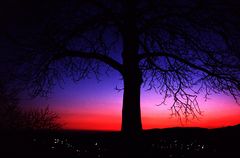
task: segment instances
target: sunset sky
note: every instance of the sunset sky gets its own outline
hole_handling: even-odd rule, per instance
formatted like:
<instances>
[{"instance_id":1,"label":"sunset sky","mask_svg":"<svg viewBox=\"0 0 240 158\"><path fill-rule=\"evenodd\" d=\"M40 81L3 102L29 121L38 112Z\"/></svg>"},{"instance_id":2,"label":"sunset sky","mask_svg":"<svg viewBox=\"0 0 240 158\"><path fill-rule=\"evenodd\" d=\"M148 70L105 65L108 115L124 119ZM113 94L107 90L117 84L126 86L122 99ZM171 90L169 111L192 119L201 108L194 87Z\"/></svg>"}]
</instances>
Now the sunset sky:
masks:
<instances>
[{"instance_id":1,"label":"sunset sky","mask_svg":"<svg viewBox=\"0 0 240 158\"><path fill-rule=\"evenodd\" d=\"M116 86L120 88L122 87L122 82L119 75L113 72L110 76L103 76L102 81L98 82L95 78L83 80L76 84L69 80L66 80L66 84L62 88L56 87L51 95L47 98L37 98L33 100L24 100L22 104L23 107L43 107L49 105L51 109L59 113L60 117L65 129L86 130L121 130L121 124L122 92L118 92L115 88ZM164 128L180 126L185 127L197 127L214 128L238 124L240 123L240 105L237 104L231 96L226 96L222 94L215 94L211 95L209 100L205 101L203 96L199 96L199 104L203 113L198 119L190 120L187 122L183 120L179 122L179 118L170 116L171 112L169 109L172 104L161 105L163 106L155 106L161 102L161 96L152 91L145 91L146 88L142 88L141 101L141 108L143 128L145 129L158 128Z\"/></svg>"},{"instance_id":2,"label":"sunset sky","mask_svg":"<svg viewBox=\"0 0 240 158\"><path fill-rule=\"evenodd\" d=\"M43 107L48 106L54 111L58 113L65 129L88 130L121 130L121 116L123 91L118 92L114 87L123 88L121 77L118 73L113 71L108 76L102 74L100 83L92 75L91 79L82 80L77 83L73 83L70 78L65 78L65 84L60 88L56 85L48 98L43 98L37 97L31 101L25 93L21 99L21 107L27 108ZM47 56L52 52L52 38L48 39L45 33L49 31L52 35L59 30L65 29L66 24L75 24L75 21L69 21L69 17L74 18L75 16L80 19L85 19L79 16L89 9L83 7L79 4L80 9L79 15L71 7L75 8L75 1L45 1L6 1L4 5L1 3L1 15L5 15L0 20L1 26L0 30L5 34L0 39L0 59L6 59L6 63L0 62L0 74L3 79L11 70L7 70L8 60L14 57L18 54L22 55L23 51L20 51L22 46L18 46L19 43L24 45L30 43L30 46L36 47L37 51ZM240 124L240 107L231 96L227 96L222 94L212 94L206 102L204 99L204 93L198 96L199 105L203 113L196 119L185 122L183 118L182 123L178 117L171 117L171 112L169 109L171 105L171 99L165 105L157 106L162 100L161 95L157 94L153 91L146 91L147 87L142 87L141 96L141 105L142 123L144 129L159 128L164 128L180 126L189 127L200 127L213 128L226 126ZM111 57L122 63L121 58L122 49L118 46L122 46L121 40L117 39L116 47L111 48ZM73 38L72 42L67 42L66 47L72 46L73 49L81 48L80 40ZM109 32L106 32L106 43L111 43L115 36L114 29L109 29ZM43 39L36 40L40 32L43 31ZM47 25L51 26L51 22L54 27L47 31L45 30ZM65 32L60 36L56 36L56 41L60 41ZM5 35L6 32L10 32L14 40ZM91 14L96 14L99 10L94 10L93 6ZM227 14L227 7L222 11ZM96 32L92 32L89 36L93 34L94 36ZM51 20L56 19L56 24ZM45 37L47 40L47 45L45 42ZM69 25L70 29L74 26ZM221 40L219 45L222 46ZM4 70L4 75L1 74Z\"/></svg>"}]
</instances>

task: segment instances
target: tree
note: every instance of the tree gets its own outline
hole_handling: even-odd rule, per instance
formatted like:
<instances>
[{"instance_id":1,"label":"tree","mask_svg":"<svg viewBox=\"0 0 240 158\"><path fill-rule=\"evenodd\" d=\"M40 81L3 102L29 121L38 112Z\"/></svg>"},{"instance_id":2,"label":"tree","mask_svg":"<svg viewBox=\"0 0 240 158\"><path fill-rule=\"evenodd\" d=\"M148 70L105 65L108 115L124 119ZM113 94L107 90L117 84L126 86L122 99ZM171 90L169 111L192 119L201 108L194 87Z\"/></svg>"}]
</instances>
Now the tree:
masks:
<instances>
[{"instance_id":1,"label":"tree","mask_svg":"<svg viewBox=\"0 0 240 158\"><path fill-rule=\"evenodd\" d=\"M19 102L17 98L16 93L10 92L0 81L0 129L3 130L43 130L41 129L50 130L54 130L59 129L63 126L62 125L59 121L59 115L56 113L50 110L49 107L42 108L36 109L38 108L34 108L30 110L23 109L23 108L19 106Z\"/></svg>"},{"instance_id":2,"label":"tree","mask_svg":"<svg viewBox=\"0 0 240 158\"><path fill-rule=\"evenodd\" d=\"M61 129L62 125L59 121L59 115L56 113L50 110L49 107L44 107L46 108L38 108L40 109L35 108L28 111L24 111L22 117L23 115L22 120L23 120L22 124L25 129L40 130L56 130Z\"/></svg>"},{"instance_id":3,"label":"tree","mask_svg":"<svg viewBox=\"0 0 240 158\"><path fill-rule=\"evenodd\" d=\"M158 92L164 97L163 104L169 98L173 98L171 109L173 114L187 118L196 116L201 113L197 100L197 94L203 92L206 97L212 92L230 94L238 101L240 85L239 44L240 40L239 19L238 13L234 7L233 2L228 4L223 1L170 1L150 1L122 0L114 2L96 0L80 1L66 1L53 2L46 7L46 2L38 3L45 9L45 13L41 12L43 19L42 24L31 29L31 35L25 33L24 38L20 37L8 38L25 50L25 59L20 60L23 64L19 72L28 82L28 88L33 90L32 95L47 95L52 87L63 80L65 75L70 76L75 81L87 78L90 73L94 73L97 77L110 68L119 72L122 77L124 87L122 115L122 132L132 135L142 131L140 103L140 92L143 85L149 89L153 89ZM116 57L119 52L121 57Z\"/></svg>"}]
</instances>

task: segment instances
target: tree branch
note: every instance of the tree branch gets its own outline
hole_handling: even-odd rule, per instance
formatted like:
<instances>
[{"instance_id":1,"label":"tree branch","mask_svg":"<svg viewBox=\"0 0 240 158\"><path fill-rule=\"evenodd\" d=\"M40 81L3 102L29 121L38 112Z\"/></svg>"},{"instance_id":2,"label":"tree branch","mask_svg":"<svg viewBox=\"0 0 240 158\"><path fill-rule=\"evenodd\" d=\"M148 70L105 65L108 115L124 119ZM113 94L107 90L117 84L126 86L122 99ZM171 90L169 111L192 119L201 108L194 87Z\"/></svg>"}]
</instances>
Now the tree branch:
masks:
<instances>
[{"instance_id":1,"label":"tree branch","mask_svg":"<svg viewBox=\"0 0 240 158\"><path fill-rule=\"evenodd\" d=\"M169 57L177 60L195 69L199 70L208 74L212 76L214 76L217 75L212 72L202 67L200 67L190 62L189 61L182 58L176 55L168 53L163 53L165 52L161 53L155 52L153 53L144 53L139 55L139 60L141 60L145 58L158 57Z\"/></svg>"},{"instance_id":2,"label":"tree branch","mask_svg":"<svg viewBox=\"0 0 240 158\"><path fill-rule=\"evenodd\" d=\"M121 64L112 58L108 56L101 54L93 52L87 52L77 51L67 50L62 53L55 54L53 57L53 60L57 60L67 57L76 57L88 59L95 59L100 61L110 66L121 73L121 74L123 73L123 69Z\"/></svg>"},{"instance_id":3,"label":"tree branch","mask_svg":"<svg viewBox=\"0 0 240 158\"><path fill-rule=\"evenodd\" d=\"M189 61L178 56L173 54L162 52L163 53L153 52L154 53L147 52L149 53L144 53L139 55L139 61L146 58L157 57L169 57L174 59L180 62L189 66L194 69L199 70L209 75L210 76L216 77L219 78L224 78L229 80L234 83L237 88L238 86L238 90L240 86L240 81L238 79L231 77L225 76L221 76L221 74L218 74L211 71L203 67L202 67L190 62Z\"/></svg>"}]
</instances>

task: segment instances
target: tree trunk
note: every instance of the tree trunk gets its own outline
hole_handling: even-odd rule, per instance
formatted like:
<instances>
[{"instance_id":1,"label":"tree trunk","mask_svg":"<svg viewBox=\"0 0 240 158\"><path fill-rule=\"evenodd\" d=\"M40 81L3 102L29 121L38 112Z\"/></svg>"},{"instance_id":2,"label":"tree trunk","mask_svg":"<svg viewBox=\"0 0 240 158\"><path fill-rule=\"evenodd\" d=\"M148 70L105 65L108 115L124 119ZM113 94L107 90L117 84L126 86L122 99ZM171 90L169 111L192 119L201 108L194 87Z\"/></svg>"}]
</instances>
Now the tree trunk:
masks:
<instances>
[{"instance_id":1,"label":"tree trunk","mask_svg":"<svg viewBox=\"0 0 240 158\"><path fill-rule=\"evenodd\" d=\"M122 132L125 134L133 136L138 134L141 132L142 128L141 118L140 101L140 96L141 84L142 82L140 77L139 79L139 75L137 71L130 73L130 70L129 73L124 75L124 90L123 99L122 118Z\"/></svg>"},{"instance_id":2,"label":"tree trunk","mask_svg":"<svg viewBox=\"0 0 240 158\"><path fill-rule=\"evenodd\" d=\"M134 3L127 1L127 4L130 3L128 6L124 23L120 26L120 31L122 35L123 45L122 60L123 58L123 68L124 90L123 100L122 119L122 132L127 135L134 136L141 132L142 128L141 118L140 101L140 93L142 81L142 73L139 67L138 55L139 47L138 31L137 30L134 8Z\"/></svg>"}]
</instances>

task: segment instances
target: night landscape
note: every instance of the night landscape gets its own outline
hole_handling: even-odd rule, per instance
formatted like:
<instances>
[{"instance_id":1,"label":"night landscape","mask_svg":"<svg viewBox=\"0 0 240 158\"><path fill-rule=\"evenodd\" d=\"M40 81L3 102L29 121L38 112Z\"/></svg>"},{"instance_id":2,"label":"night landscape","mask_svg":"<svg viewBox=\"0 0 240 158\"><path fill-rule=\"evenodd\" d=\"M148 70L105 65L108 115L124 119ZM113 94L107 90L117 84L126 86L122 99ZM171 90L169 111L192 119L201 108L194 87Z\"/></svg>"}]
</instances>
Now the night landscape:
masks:
<instances>
[{"instance_id":1,"label":"night landscape","mask_svg":"<svg viewBox=\"0 0 240 158\"><path fill-rule=\"evenodd\" d=\"M108 158L113 157L146 157L180 158L178 157L187 158L194 157L198 158L205 157L238 157L240 156L238 143L239 145L240 138L239 134L240 126L215 129L210 130L201 128L180 128L158 129L144 131L140 138L134 141L130 141L123 136L118 132L107 132L85 131L64 131L52 132L46 131L11 133L7 134L10 137L6 137L6 133L4 138L1 138L1 155L8 157L34 157L38 158L43 157L57 157L61 158L70 157L76 158L80 157L87 158L95 158L104 157Z\"/></svg>"},{"instance_id":2,"label":"night landscape","mask_svg":"<svg viewBox=\"0 0 240 158\"><path fill-rule=\"evenodd\" d=\"M51 0L47 1L35 0L9 0L0 2L0 158L26 157L41 158L49 157L64 158L105 158L142 157L149 158L154 157L171 158L240 157L239 145L240 141L240 13L240 2L236 0L91 0Z\"/></svg>"}]
</instances>

